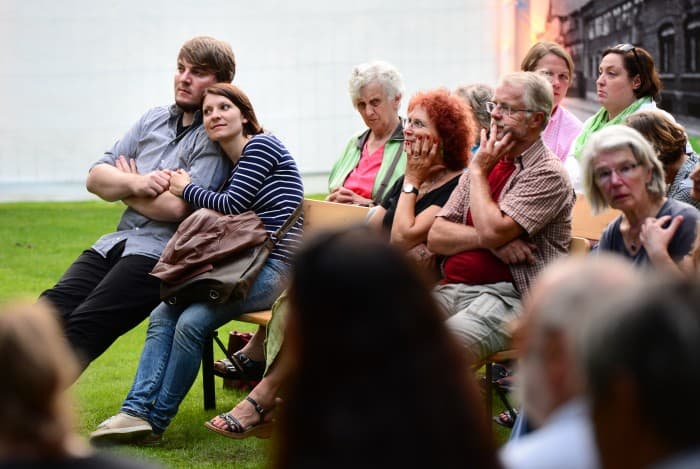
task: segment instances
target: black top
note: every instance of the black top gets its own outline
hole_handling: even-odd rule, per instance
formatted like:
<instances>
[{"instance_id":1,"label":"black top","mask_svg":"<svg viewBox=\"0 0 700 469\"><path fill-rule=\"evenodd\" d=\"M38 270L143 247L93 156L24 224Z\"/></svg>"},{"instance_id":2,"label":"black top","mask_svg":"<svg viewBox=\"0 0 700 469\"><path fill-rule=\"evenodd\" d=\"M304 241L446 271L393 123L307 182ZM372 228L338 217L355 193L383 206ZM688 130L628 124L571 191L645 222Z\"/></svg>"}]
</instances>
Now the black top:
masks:
<instances>
[{"instance_id":1,"label":"black top","mask_svg":"<svg viewBox=\"0 0 700 469\"><path fill-rule=\"evenodd\" d=\"M433 204L441 207L446 203L457 184L462 173L460 173L443 185L429 192L416 201L415 212L416 216ZM381 223L385 229L390 231L392 226L398 201L404 182L404 176L401 176L390 189L382 201L381 206L387 211Z\"/></svg>"}]
</instances>

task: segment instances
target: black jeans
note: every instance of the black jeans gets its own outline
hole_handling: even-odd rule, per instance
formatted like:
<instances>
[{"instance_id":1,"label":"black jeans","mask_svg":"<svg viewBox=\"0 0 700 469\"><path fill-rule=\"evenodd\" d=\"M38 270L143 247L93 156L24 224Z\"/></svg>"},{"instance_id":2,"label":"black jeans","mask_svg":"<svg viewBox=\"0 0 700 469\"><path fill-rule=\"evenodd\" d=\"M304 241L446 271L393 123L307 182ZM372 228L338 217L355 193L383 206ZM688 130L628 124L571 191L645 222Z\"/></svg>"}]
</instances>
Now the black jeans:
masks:
<instances>
[{"instance_id":1,"label":"black jeans","mask_svg":"<svg viewBox=\"0 0 700 469\"><path fill-rule=\"evenodd\" d=\"M121 256L125 245L124 240L111 249L105 258L92 249L84 251L68 269L54 287L42 293L41 298L48 301L56 308L64 327L67 338L81 362L83 369L99 356L120 336L139 324L160 303L159 294L160 280L148 274L158 260L140 255Z\"/></svg>"}]
</instances>

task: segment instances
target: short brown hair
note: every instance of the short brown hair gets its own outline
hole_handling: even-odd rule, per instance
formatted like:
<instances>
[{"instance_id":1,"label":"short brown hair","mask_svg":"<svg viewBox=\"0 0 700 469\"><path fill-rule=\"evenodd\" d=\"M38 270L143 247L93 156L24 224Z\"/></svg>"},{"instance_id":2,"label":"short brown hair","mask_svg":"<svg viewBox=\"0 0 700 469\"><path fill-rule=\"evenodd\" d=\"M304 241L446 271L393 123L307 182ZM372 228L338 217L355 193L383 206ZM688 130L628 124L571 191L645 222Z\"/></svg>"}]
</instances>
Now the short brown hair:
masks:
<instances>
[{"instance_id":1,"label":"short brown hair","mask_svg":"<svg viewBox=\"0 0 700 469\"><path fill-rule=\"evenodd\" d=\"M659 158L663 164L668 164L676 162L685 154L687 141L687 137L684 128L659 110L643 110L630 115L625 119L625 124L635 129L639 132L651 143L653 148L657 151Z\"/></svg>"},{"instance_id":2,"label":"short brown hair","mask_svg":"<svg viewBox=\"0 0 700 469\"><path fill-rule=\"evenodd\" d=\"M227 43L208 36L197 36L184 43L179 52L178 56L178 60L183 59L189 63L207 71L214 73L218 81L231 83L235 75L235 57L230 45Z\"/></svg>"},{"instance_id":3,"label":"short brown hair","mask_svg":"<svg viewBox=\"0 0 700 469\"><path fill-rule=\"evenodd\" d=\"M572 59L568 52L559 44L554 42L544 42L537 42L531 47L522 61L521 66L521 71L534 71L538 61L547 54L552 54L562 59L566 62L570 77L569 78L569 85L572 81L574 72L574 64Z\"/></svg>"},{"instance_id":4,"label":"short brown hair","mask_svg":"<svg viewBox=\"0 0 700 469\"><path fill-rule=\"evenodd\" d=\"M604 50L601 57L602 58L611 53L621 55L623 59L623 66L631 79L639 74L641 85L633 91L637 99L648 96L651 96L656 102L660 102L662 85L652 57L645 49L629 44L621 44Z\"/></svg>"}]
</instances>

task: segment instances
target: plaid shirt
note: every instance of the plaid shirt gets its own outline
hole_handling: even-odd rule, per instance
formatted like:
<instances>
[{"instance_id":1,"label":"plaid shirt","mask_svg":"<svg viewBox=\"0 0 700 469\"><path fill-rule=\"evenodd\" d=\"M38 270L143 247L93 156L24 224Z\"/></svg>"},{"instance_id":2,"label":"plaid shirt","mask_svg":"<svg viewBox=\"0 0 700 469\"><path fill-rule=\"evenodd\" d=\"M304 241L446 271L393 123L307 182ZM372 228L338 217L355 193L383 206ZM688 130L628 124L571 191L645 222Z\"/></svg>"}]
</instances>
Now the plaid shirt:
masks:
<instances>
[{"instance_id":1,"label":"plaid shirt","mask_svg":"<svg viewBox=\"0 0 700 469\"><path fill-rule=\"evenodd\" d=\"M534 264L522 263L509 265L516 287L521 294L525 293L536 276L547 264L558 256L568 252L571 235L571 214L575 199L574 191L567 173L559 159L539 139L520 156L515 159L515 168L499 197L498 204L502 212L510 217L524 229L523 240L534 243L537 247L533 254L536 260ZM470 201L470 173L467 169L461 177L449 200L437 215L453 222L466 224L467 213Z\"/></svg>"}]
</instances>

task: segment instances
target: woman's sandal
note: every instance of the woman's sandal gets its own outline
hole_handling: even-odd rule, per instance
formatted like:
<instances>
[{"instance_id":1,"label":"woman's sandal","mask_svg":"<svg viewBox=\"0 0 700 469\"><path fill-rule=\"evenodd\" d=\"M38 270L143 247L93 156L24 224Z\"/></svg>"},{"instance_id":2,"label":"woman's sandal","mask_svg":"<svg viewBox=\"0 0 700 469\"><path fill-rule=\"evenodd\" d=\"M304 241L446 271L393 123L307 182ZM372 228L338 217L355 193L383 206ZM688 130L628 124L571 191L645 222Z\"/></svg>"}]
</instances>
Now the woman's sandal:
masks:
<instances>
[{"instance_id":1,"label":"woman's sandal","mask_svg":"<svg viewBox=\"0 0 700 469\"><path fill-rule=\"evenodd\" d=\"M273 421L265 421L265 416L267 412L260 404L248 395L245 400L252 404L254 408L259 415L259 420L257 424L251 425L244 427L237 418L228 413L223 413L218 416L226 422L226 429L219 428L210 421L204 423L205 427L217 433L229 438L236 439L243 439L254 436L258 438L270 438L274 425Z\"/></svg>"},{"instance_id":2,"label":"woman's sandal","mask_svg":"<svg viewBox=\"0 0 700 469\"><path fill-rule=\"evenodd\" d=\"M516 418L517 420L518 412L516 408L511 411L506 410L493 417L493 421L502 426L509 428L513 428Z\"/></svg>"},{"instance_id":3,"label":"woman's sandal","mask_svg":"<svg viewBox=\"0 0 700 469\"><path fill-rule=\"evenodd\" d=\"M256 361L251 359L241 351L237 351L228 358L213 362L213 373L225 379L240 380L248 382L262 380L266 365L265 361Z\"/></svg>"}]
</instances>

